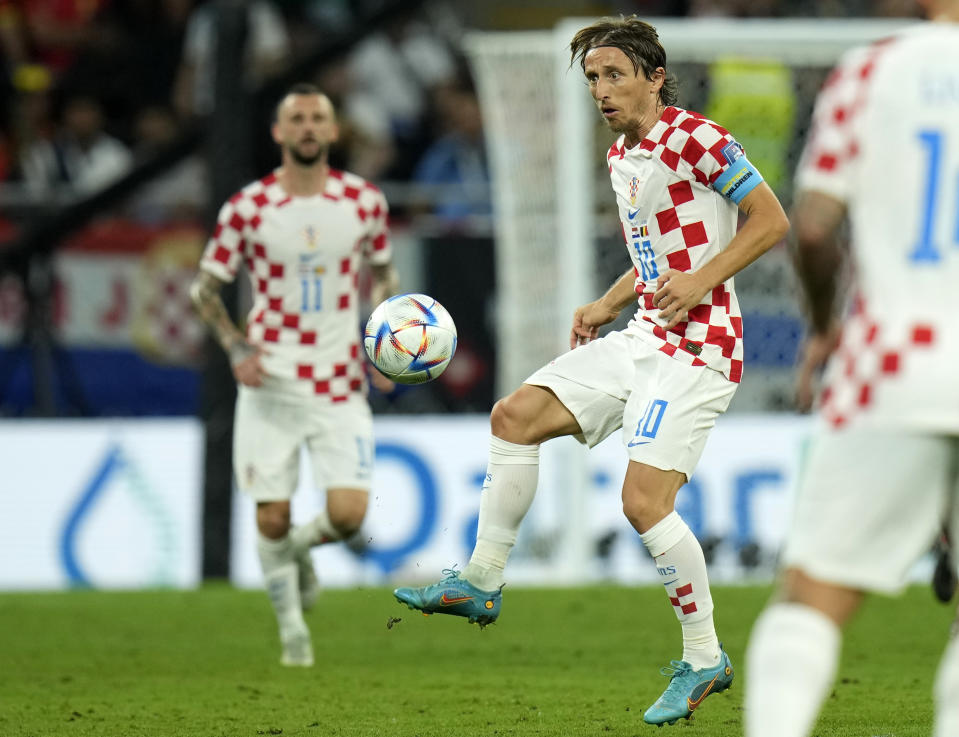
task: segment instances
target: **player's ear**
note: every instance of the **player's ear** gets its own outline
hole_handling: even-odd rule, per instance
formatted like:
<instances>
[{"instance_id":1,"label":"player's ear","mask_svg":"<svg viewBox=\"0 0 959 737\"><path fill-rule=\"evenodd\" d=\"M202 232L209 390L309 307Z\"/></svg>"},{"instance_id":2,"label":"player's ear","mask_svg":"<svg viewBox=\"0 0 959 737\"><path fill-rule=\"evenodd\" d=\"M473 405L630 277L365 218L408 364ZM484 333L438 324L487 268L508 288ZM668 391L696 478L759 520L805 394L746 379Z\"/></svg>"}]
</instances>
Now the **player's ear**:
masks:
<instances>
[{"instance_id":1,"label":"player's ear","mask_svg":"<svg viewBox=\"0 0 959 737\"><path fill-rule=\"evenodd\" d=\"M649 77L653 84L653 90L657 92L662 89L666 79L666 70L662 67L657 67Z\"/></svg>"},{"instance_id":2,"label":"player's ear","mask_svg":"<svg viewBox=\"0 0 959 737\"><path fill-rule=\"evenodd\" d=\"M278 122L274 121L271 126L271 133L273 141L278 144L282 144L282 140L279 133L279 129Z\"/></svg>"},{"instance_id":3,"label":"player's ear","mask_svg":"<svg viewBox=\"0 0 959 737\"><path fill-rule=\"evenodd\" d=\"M331 137L330 142L333 143L338 141L340 136L340 126L338 122L334 121L332 129Z\"/></svg>"}]
</instances>

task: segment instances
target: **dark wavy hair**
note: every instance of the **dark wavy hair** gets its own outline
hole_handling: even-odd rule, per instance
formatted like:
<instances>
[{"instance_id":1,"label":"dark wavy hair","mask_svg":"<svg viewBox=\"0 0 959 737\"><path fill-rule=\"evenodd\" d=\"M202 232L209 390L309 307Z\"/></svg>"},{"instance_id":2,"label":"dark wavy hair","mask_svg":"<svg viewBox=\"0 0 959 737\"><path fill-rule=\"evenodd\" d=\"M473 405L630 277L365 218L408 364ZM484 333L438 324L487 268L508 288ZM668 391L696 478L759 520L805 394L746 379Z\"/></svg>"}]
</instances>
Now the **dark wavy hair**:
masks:
<instances>
[{"instance_id":1,"label":"dark wavy hair","mask_svg":"<svg viewBox=\"0 0 959 737\"><path fill-rule=\"evenodd\" d=\"M570 42L571 65L578 60L581 67L585 70L585 56L591 49L599 47L614 47L622 51L632 62L636 74L641 68L646 78L651 79L654 71L659 67L666 69L666 53L653 26L634 15L617 19L613 18L604 18L578 32ZM678 98L678 82L675 76L667 71L663 85L659 92L660 100L666 105L674 105Z\"/></svg>"}]
</instances>

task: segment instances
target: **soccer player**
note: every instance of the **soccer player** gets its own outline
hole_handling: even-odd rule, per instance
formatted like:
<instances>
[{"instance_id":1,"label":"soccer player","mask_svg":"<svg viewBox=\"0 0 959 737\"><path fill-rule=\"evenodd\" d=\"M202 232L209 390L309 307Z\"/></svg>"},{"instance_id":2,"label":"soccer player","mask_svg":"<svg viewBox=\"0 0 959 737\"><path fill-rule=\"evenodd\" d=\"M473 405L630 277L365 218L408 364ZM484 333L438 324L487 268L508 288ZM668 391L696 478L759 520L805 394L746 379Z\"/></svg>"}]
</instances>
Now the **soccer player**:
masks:
<instances>
[{"instance_id":1,"label":"soccer player","mask_svg":"<svg viewBox=\"0 0 959 737\"><path fill-rule=\"evenodd\" d=\"M951 508L951 530L958 530L959 406L959 324L953 315L959 267L959 0L930 0L925 5L934 22L919 24L883 41L848 52L828 78L817 99L811 134L797 173L797 200L794 213L798 271L808 300L810 327L799 384L801 396L809 396L814 370L828 358L816 429L782 556L783 574L777 596L761 615L752 631L747 656L746 735L808 736L832 684L839 658L841 627L858 608L866 591L893 593L900 591L914 562L928 551L940 531L944 510ZM948 644L936 678L936 736L959 736L959 639ZM847 213L851 227L850 259L854 276L850 311L838 326L836 296L842 256L835 237Z\"/></svg>"},{"instance_id":2,"label":"soccer player","mask_svg":"<svg viewBox=\"0 0 959 737\"><path fill-rule=\"evenodd\" d=\"M592 447L620 428L629 461L622 492L624 512L653 558L683 631L683 655L663 670L672 676L665 692L645 713L645 720L656 725L688 717L707 695L730 687L733 669L716 636L705 559L699 542L674 509L676 495L694 469L716 417L726 409L740 380L743 364L742 323L732 277L782 238L789 224L777 198L728 131L700 115L677 107L677 82L666 70L666 55L654 28L636 17L602 20L579 31L571 41L571 59L581 65L597 108L619 138L607 152L609 172L632 265L601 298L575 310L570 340L571 350L532 375L518 390L496 403L492 411L489 465L481 501L476 547L466 568L429 587L396 589L397 599L419 610L464 616L483 625L495 620L500 612L504 566L536 489L540 443L569 434ZM635 316L626 328L598 338L598 329L639 300ZM747 217L737 232L739 210Z\"/></svg>"},{"instance_id":3,"label":"soccer player","mask_svg":"<svg viewBox=\"0 0 959 737\"><path fill-rule=\"evenodd\" d=\"M204 253L190 293L197 309L229 356L238 386L234 439L234 469L237 486L256 500L257 549L269 595L278 621L284 666L312 666L314 653L302 610L310 607L319 591L310 555L311 546L346 538L359 528L367 508L373 457L373 432L360 339L358 280L364 263L372 266L372 301L377 303L397 290L387 226L387 203L378 188L355 175L328 167L328 150L339 134L335 112L328 98L312 85L298 83L278 103L271 134L283 153L281 166L269 175L246 186L222 205L214 233ZM317 484L326 487L326 508L314 520L290 531L290 500L298 481L300 447L306 444ZM235 279L241 264L246 266L254 293L245 335L230 319L219 295L222 285Z\"/></svg>"}]
</instances>

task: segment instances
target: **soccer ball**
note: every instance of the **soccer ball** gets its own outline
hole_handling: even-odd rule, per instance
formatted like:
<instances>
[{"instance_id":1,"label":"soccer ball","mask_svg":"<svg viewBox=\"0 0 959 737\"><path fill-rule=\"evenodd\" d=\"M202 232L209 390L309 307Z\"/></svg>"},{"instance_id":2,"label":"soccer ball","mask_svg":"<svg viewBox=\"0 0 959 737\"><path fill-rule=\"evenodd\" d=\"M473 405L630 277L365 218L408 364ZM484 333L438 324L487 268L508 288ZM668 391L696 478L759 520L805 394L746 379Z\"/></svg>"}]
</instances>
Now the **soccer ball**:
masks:
<instances>
[{"instance_id":1,"label":"soccer ball","mask_svg":"<svg viewBox=\"0 0 959 737\"><path fill-rule=\"evenodd\" d=\"M365 326L364 347L370 359L379 371L395 382L405 384L421 384L436 378L445 370L453 356L457 345L457 333L455 325L447 310L433 298L422 294L407 294L391 297L376 307Z\"/></svg>"}]
</instances>

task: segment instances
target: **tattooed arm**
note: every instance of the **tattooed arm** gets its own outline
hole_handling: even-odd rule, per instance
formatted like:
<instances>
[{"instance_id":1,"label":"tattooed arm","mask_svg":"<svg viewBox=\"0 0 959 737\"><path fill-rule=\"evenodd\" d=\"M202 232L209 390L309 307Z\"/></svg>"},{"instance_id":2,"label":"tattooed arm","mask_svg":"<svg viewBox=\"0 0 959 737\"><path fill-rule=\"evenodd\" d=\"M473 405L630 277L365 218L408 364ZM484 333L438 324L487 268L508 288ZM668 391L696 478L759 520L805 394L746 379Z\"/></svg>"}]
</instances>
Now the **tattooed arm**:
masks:
<instances>
[{"instance_id":1,"label":"tattooed arm","mask_svg":"<svg viewBox=\"0 0 959 737\"><path fill-rule=\"evenodd\" d=\"M398 275L393 264L371 265L372 284L370 290L370 300L374 309L383 301L396 294L399 286ZM395 388L395 384L373 366L370 366L369 377L371 382L381 393L388 394Z\"/></svg>"},{"instance_id":2,"label":"tattooed arm","mask_svg":"<svg viewBox=\"0 0 959 737\"><path fill-rule=\"evenodd\" d=\"M396 294L399 286L399 280L395 268L392 264L372 265L371 268L372 282L370 292L370 298L373 309L389 297Z\"/></svg>"},{"instance_id":3,"label":"tattooed arm","mask_svg":"<svg viewBox=\"0 0 959 737\"><path fill-rule=\"evenodd\" d=\"M262 350L251 345L229 316L220 295L224 282L201 269L190 288L190 297L198 314L212 332L228 356L235 377L238 382L248 386L256 387L261 385L264 373L261 363Z\"/></svg>"}]
</instances>

